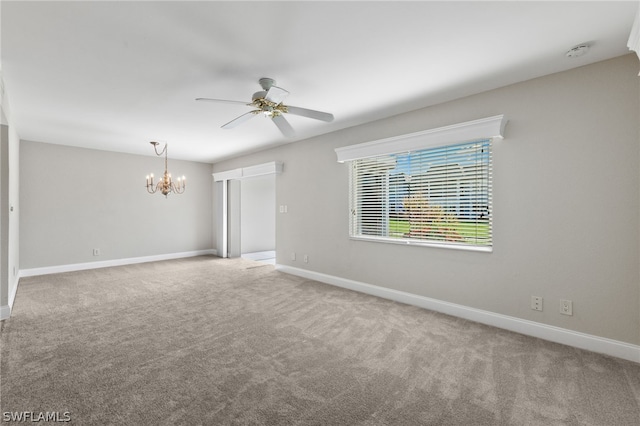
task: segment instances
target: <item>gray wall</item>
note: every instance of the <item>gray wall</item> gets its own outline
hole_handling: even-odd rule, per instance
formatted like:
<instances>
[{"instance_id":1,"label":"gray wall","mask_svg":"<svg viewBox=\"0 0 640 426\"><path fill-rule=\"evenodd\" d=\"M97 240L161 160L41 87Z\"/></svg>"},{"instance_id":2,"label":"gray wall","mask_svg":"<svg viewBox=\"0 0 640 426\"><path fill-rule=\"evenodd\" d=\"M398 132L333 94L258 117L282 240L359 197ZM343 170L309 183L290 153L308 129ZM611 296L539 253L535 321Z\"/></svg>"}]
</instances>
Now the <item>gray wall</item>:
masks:
<instances>
[{"instance_id":1,"label":"gray wall","mask_svg":"<svg viewBox=\"0 0 640 426\"><path fill-rule=\"evenodd\" d=\"M147 194L145 187L145 178L150 172L159 177L164 170L164 158L154 156L141 156L25 141L21 141L20 162L20 227L20 268L24 269L186 252L212 249L212 166L208 164L169 159L169 171L174 175L186 175L188 185L184 194L165 197L159 194ZM101 256L93 256L93 248L101 249Z\"/></svg>"},{"instance_id":2,"label":"gray wall","mask_svg":"<svg viewBox=\"0 0 640 426\"><path fill-rule=\"evenodd\" d=\"M276 210L276 198L275 175L268 175L245 179L241 180L241 248L242 253L249 253L275 250L276 246L275 236Z\"/></svg>"},{"instance_id":3,"label":"gray wall","mask_svg":"<svg viewBox=\"0 0 640 426\"><path fill-rule=\"evenodd\" d=\"M502 314L639 345L640 341L640 155L639 142L640 88L637 56L628 55L615 59L501 88L447 103L215 164L214 171L218 172L276 160L284 161L284 172L276 177L277 205L288 205L288 214L276 214L277 263L302 268ZM354 241L348 238L348 165L336 163L335 148L501 114L509 118L505 139L494 142L494 252L488 253ZM574 316L559 315L560 298L573 300ZM545 297L544 312L530 310L530 295ZM301 263L302 254L309 254L309 263ZM290 260L292 251L298 253L297 261Z\"/></svg>"}]
</instances>

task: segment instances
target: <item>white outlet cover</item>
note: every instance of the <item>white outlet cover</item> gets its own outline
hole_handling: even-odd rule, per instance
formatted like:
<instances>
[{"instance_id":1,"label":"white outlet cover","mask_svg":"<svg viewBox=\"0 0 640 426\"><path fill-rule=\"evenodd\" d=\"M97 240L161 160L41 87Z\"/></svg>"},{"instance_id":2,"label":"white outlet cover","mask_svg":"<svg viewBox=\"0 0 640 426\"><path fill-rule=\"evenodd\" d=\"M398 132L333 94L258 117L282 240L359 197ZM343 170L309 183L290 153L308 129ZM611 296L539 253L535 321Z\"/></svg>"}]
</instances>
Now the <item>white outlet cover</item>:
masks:
<instances>
[{"instance_id":1,"label":"white outlet cover","mask_svg":"<svg viewBox=\"0 0 640 426\"><path fill-rule=\"evenodd\" d=\"M531 299L531 309L533 310L542 311L543 309L543 299L542 297L532 296Z\"/></svg>"},{"instance_id":2,"label":"white outlet cover","mask_svg":"<svg viewBox=\"0 0 640 426\"><path fill-rule=\"evenodd\" d=\"M566 315L572 315L572 301L570 300L561 300L560 303L560 313Z\"/></svg>"}]
</instances>

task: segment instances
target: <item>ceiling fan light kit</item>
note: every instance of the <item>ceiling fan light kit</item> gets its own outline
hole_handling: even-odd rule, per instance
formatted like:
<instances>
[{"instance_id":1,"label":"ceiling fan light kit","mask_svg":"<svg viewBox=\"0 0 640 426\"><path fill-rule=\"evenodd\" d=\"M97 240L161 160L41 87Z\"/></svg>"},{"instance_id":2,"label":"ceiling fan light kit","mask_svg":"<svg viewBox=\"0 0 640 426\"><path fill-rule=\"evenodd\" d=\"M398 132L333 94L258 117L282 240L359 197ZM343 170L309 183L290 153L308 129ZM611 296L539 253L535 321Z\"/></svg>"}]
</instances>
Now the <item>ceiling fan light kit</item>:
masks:
<instances>
[{"instance_id":1,"label":"ceiling fan light kit","mask_svg":"<svg viewBox=\"0 0 640 426\"><path fill-rule=\"evenodd\" d=\"M286 90L275 85L276 81L271 78L264 77L259 79L259 83L263 90L253 93L251 103L239 101L215 99L211 98L196 98L196 101L206 101L239 104L254 107L255 109L236 118L222 126L223 129L231 129L257 115L261 114L271 119L285 137L293 137L295 132L283 114L291 114L328 122L333 121L334 117L329 113L298 107L285 105L282 103L290 93Z\"/></svg>"}]
</instances>

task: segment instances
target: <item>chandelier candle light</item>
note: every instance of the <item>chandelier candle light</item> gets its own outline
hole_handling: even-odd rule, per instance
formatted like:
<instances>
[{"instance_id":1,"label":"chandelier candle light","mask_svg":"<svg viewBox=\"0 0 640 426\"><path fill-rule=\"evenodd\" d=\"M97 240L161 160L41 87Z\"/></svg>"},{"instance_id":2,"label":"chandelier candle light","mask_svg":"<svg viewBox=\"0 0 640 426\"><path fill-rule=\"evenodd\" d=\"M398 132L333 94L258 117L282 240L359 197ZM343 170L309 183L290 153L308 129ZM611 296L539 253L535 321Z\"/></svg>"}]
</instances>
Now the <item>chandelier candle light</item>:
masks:
<instances>
[{"instance_id":1,"label":"chandelier candle light","mask_svg":"<svg viewBox=\"0 0 640 426\"><path fill-rule=\"evenodd\" d=\"M186 187L186 180L185 176L179 177L177 179L177 184L172 181L171 175L168 171L167 146L166 142L162 151L158 153L157 147L159 142L152 141L151 143L154 147L155 152L157 156L165 155L165 170L163 176L154 188L154 175L152 174L146 176L146 188L149 193L153 194L159 191L166 197L172 192L178 194L182 194Z\"/></svg>"}]
</instances>

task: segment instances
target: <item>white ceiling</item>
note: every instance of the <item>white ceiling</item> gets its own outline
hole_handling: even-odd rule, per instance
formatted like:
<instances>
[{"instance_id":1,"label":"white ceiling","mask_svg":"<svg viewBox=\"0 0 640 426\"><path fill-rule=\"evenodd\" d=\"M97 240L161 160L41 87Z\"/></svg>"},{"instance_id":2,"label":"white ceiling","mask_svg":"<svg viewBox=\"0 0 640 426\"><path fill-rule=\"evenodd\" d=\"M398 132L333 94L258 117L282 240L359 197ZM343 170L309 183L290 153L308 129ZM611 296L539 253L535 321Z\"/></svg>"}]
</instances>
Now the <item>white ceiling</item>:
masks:
<instances>
[{"instance_id":1,"label":"white ceiling","mask_svg":"<svg viewBox=\"0 0 640 426\"><path fill-rule=\"evenodd\" d=\"M154 156L149 140L168 142L170 158L210 162L271 146L295 141L502 86L630 53L626 45L639 2L618 2L300 2L165 2L17 2L1 1L2 74L10 103L12 120L21 139ZM336 119L331 123L287 115L298 136L287 140L267 118L257 117L231 130L219 127L251 109L242 105L195 102L196 96L249 101L261 77L271 77L290 93L285 104L331 112ZM569 48L586 41L592 46L587 55L571 59L564 55Z\"/></svg>"}]
</instances>

